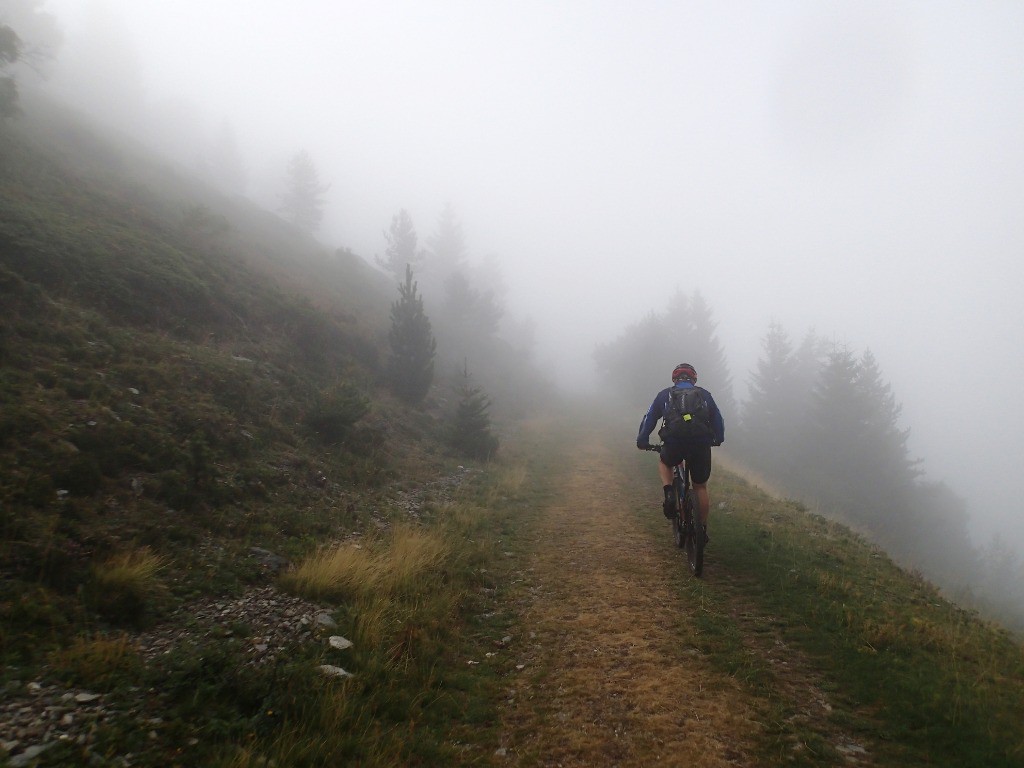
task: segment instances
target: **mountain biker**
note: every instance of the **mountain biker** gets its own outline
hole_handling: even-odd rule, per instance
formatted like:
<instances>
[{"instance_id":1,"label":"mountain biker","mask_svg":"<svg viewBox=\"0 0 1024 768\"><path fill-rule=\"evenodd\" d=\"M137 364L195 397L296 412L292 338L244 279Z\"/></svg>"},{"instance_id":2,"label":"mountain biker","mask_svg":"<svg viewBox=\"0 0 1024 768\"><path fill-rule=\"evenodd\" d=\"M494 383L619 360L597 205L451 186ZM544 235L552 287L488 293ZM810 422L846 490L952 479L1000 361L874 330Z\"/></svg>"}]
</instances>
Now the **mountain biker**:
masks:
<instances>
[{"instance_id":1,"label":"mountain biker","mask_svg":"<svg viewBox=\"0 0 1024 768\"><path fill-rule=\"evenodd\" d=\"M699 518L706 534L710 503L707 487L711 472L711 447L724 443L724 420L710 392L700 387L696 387L697 375L695 368L687 363L679 363L672 372L673 387L667 388L658 393L641 423L636 442L638 449L645 450L650 449L649 438L659 420L665 417L672 388L693 388L701 392L707 405L710 424L709 434L680 439L664 434L664 426L659 433L663 440L658 467L659 475L663 483L664 497L663 509L665 516L671 519L676 514L672 490L672 468L685 459L698 502Z\"/></svg>"}]
</instances>

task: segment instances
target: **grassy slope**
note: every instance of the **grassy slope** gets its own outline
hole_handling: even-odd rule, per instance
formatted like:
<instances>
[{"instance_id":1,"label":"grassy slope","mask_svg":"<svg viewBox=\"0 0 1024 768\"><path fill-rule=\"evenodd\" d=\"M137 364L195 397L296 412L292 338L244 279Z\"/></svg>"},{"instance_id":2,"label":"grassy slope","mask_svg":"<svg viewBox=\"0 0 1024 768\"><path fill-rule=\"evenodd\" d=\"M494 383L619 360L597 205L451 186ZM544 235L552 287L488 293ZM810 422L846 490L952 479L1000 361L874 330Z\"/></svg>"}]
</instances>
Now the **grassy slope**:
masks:
<instances>
[{"instance_id":1,"label":"grassy slope","mask_svg":"<svg viewBox=\"0 0 1024 768\"><path fill-rule=\"evenodd\" d=\"M368 596L392 621L376 632L343 623L343 631L364 641L351 662L361 677L345 686L362 703L351 707L313 675L320 648L292 648L293 662L268 672L242 667L244 643L207 637L151 665L141 666L121 634L162 621L177 606L204 595L238 594L268 578L247 551L255 545L299 561L323 543L370 531L404 510L395 501L395 489L418 486L458 463L439 447L440 423L429 412L402 413L380 385L380 347L393 287L354 256L329 253L264 212L195 184L126 143L119 148L50 105L38 104L0 139L0 664L0 693L22 693L30 680L91 687L128 712L151 709L146 690L161 691L164 725L147 745L132 719L112 718L96 732L97 745L112 758L130 749L134 764L246 764L264 751L296 764L355 759L392 765L452 751L445 737L453 713L468 717L477 704L462 702L481 682L444 660L458 648L458 618L473 602L480 558L490 557L485 540L462 543L476 516L463 510L449 525L454 566L440 570L442 590L425 601L419 592ZM107 764L69 742L44 753L44 764ZM363 610L354 596L334 595L342 622Z\"/></svg>"},{"instance_id":2,"label":"grassy slope","mask_svg":"<svg viewBox=\"0 0 1024 768\"><path fill-rule=\"evenodd\" d=\"M87 581L95 560L125 548L147 546L174 554L174 596L205 589L190 575L197 542L216 539L235 552L253 543L294 555L306 538L349 529L367 517L363 497L393 474L386 395L377 395L378 340L389 300L374 273L354 259L326 256L281 223L181 179L138 152L116 149L83 127L48 111L10 129L0 142L0 365L0 530L4 554L3 612L26 619L27 637L50 637L52 622L77 610L76 586ZM3 651L21 653L32 647L4 632ZM269 280L261 267L274 260L289 281ZM432 429L429 417L414 417L411 428L423 438ZM221 587L237 583L246 575L228 566ZM371 412L349 429L347 425L367 404ZM303 288L318 284L315 306ZM29 600L26 583L43 591ZM322 475L331 481L325 490L316 480Z\"/></svg>"},{"instance_id":3,"label":"grassy slope","mask_svg":"<svg viewBox=\"0 0 1024 768\"><path fill-rule=\"evenodd\" d=\"M809 512L799 504L773 498L731 472L718 471L712 485L715 523L710 576L705 581L686 580L682 588L689 603L698 607L702 645L727 673L745 681L753 692L775 707L777 743L766 748L778 758L810 765L826 765L843 757L795 729L796 711L779 708L777 669L767 662L776 638L794 651L820 677L835 706L830 718L873 744L874 760L883 765L1012 766L1024 760L1019 714L1024 710L1024 651L1019 638L944 599L933 585L895 565L885 554L842 525ZM795 756L788 747L803 738L804 756ZM637 461L638 472L650 462Z\"/></svg>"}]
</instances>

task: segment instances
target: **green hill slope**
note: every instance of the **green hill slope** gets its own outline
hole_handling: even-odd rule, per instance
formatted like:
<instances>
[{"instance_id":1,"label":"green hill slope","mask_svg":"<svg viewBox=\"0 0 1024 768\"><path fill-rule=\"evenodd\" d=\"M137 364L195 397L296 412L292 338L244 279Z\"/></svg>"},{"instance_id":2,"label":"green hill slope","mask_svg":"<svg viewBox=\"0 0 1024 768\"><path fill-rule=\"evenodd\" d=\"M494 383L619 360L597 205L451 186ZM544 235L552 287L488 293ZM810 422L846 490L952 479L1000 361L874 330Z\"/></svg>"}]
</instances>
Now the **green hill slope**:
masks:
<instances>
[{"instance_id":1,"label":"green hill slope","mask_svg":"<svg viewBox=\"0 0 1024 768\"><path fill-rule=\"evenodd\" d=\"M275 217L237 200L224 198L168 169L137 148L116 145L53 107L39 104L20 122L6 127L0 146L0 460L0 529L3 552L2 604L10 611L37 585L44 592L34 598L72 612L80 609L80 591L96 561L125 549L144 547L172 555L176 596L210 588L210 578L244 579L227 557L220 575L193 568L197 543L215 539L232 552L257 544L290 554L307 537L351 530L364 515L358 501L398 471L389 434L390 405L378 379L392 286L352 254L331 254ZM412 442L402 455L435 454L436 420L419 412L404 420ZM4 653L30 652L32 640L50 632L45 615L37 633L4 637ZM107 616L113 620L145 620L139 616Z\"/></svg>"}]
</instances>

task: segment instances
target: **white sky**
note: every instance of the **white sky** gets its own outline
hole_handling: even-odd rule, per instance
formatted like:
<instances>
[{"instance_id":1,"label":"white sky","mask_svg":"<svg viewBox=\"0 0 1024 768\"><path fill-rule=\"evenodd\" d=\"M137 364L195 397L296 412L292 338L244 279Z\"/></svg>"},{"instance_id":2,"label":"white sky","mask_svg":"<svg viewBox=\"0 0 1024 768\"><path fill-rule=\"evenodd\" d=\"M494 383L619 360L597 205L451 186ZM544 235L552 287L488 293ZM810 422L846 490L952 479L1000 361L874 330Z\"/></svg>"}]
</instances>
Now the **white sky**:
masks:
<instances>
[{"instance_id":1,"label":"white sky","mask_svg":"<svg viewBox=\"0 0 1024 768\"><path fill-rule=\"evenodd\" d=\"M319 0L48 0L67 32L66 60L79 62L75 72L54 77L96 100L128 93L168 112L168 132L213 131L228 119L250 167L252 196L273 206L287 156L306 148L331 186L322 239L371 258L385 248L381 234L398 208L408 208L424 241L444 204L451 201L462 220L471 254L501 259L513 312L536 319L543 358L569 375L586 379L593 347L664 302L677 286L700 289L713 307L740 397L770 320L779 319L797 341L810 326L857 351L870 346L902 404L914 454L925 457L928 474L969 497L985 532L1010 530L1024 549L1015 478L1023 457L1024 401L1016 392L1024 367L1024 266L1024 4L1017 2L672 2L379 0L355 2ZM89 30L106 35L101 55L75 42Z\"/></svg>"}]
</instances>

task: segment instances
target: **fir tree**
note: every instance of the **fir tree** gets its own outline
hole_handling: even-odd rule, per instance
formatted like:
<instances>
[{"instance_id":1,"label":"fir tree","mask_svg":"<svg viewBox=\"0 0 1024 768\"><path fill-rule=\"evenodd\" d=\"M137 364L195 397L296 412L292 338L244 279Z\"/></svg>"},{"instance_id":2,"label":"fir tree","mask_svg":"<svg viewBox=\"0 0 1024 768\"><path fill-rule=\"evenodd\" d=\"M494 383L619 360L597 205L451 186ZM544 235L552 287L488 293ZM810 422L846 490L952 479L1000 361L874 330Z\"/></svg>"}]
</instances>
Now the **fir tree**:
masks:
<instances>
[{"instance_id":1,"label":"fir tree","mask_svg":"<svg viewBox=\"0 0 1024 768\"><path fill-rule=\"evenodd\" d=\"M4 71L9 65L18 61L21 55L22 41L10 26L0 24L0 72ZM13 77L7 76L0 76L0 119L5 119L15 116L18 112L18 92L16 83Z\"/></svg>"},{"instance_id":2,"label":"fir tree","mask_svg":"<svg viewBox=\"0 0 1024 768\"><path fill-rule=\"evenodd\" d=\"M830 353L811 398L809 420L799 447L799 472L802 487L830 509L852 510L857 506L861 489L870 486L870 478L860 476L856 468L864 436L861 422L864 404L856 384L858 363L847 347L838 347Z\"/></svg>"},{"instance_id":3,"label":"fir tree","mask_svg":"<svg viewBox=\"0 0 1024 768\"><path fill-rule=\"evenodd\" d=\"M399 299L392 304L391 315L392 324L389 334L391 353L389 364L389 379L395 392L415 403L422 402L433 382L436 342L432 333L430 319L425 315L422 298L417 294L417 285L413 280L412 266L406 265L405 282L399 285Z\"/></svg>"},{"instance_id":4,"label":"fir tree","mask_svg":"<svg viewBox=\"0 0 1024 768\"><path fill-rule=\"evenodd\" d=\"M696 289L690 297L689 308L689 334L675 342L682 353L682 358L695 366L699 376L699 385L707 388L712 394L723 415L727 418L736 413L735 401L732 392L732 381L724 351L715 332L717 327L711 308L700 292Z\"/></svg>"},{"instance_id":5,"label":"fir tree","mask_svg":"<svg viewBox=\"0 0 1024 768\"><path fill-rule=\"evenodd\" d=\"M316 231L322 221L324 209L323 195L330 187L320 183L318 173L309 154L301 150L290 159L287 171L287 188L283 198L282 210L289 221L303 231L311 234Z\"/></svg>"},{"instance_id":6,"label":"fir tree","mask_svg":"<svg viewBox=\"0 0 1024 768\"><path fill-rule=\"evenodd\" d=\"M735 411L730 378L723 350L714 332L716 327L710 307L698 291L689 296L678 290L669 298L667 310L663 313L652 312L635 324L630 326L617 338L596 348L594 357L597 369L610 388L634 402L643 402L645 409L657 388L669 386L672 367L681 362L689 362L698 370L699 384L710 391L727 421Z\"/></svg>"},{"instance_id":7,"label":"fir tree","mask_svg":"<svg viewBox=\"0 0 1024 768\"><path fill-rule=\"evenodd\" d=\"M418 237L411 216L405 209L401 209L398 213L393 216L390 228L383 233L387 244L384 258L376 257L377 264L400 279L407 266L415 267L422 258L423 254L418 247Z\"/></svg>"},{"instance_id":8,"label":"fir tree","mask_svg":"<svg viewBox=\"0 0 1024 768\"><path fill-rule=\"evenodd\" d=\"M462 380L458 390L459 398L450 435L450 444L462 454L477 459L486 460L492 457L498 449L499 441L491 431L490 400L483 391L472 383L467 367L464 370Z\"/></svg>"},{"instance_id":9,"label":"fir tree","mask_svg":"<svg viewBox=\"0 0 1024 768\"><path fill-rule=\"evenodd\" d=\"M791 465L792 455L796 449L796 433L803 415L803 404L806 400L806 393L794 388L794 377L796 363L787 333L778 323L772 322L762 342L763 355L758 361L749 385L748 398L742 410L740 449L761 470L778 473L783 481L789 481L787 468Z\"/></svg>"}]
</instances>

